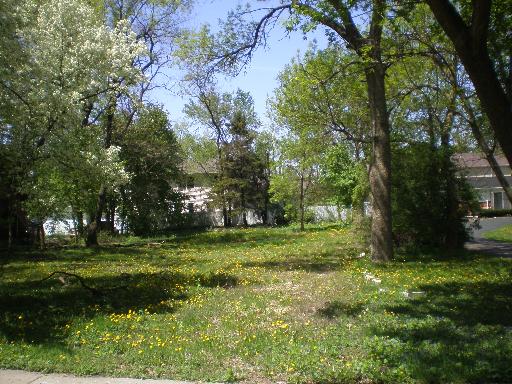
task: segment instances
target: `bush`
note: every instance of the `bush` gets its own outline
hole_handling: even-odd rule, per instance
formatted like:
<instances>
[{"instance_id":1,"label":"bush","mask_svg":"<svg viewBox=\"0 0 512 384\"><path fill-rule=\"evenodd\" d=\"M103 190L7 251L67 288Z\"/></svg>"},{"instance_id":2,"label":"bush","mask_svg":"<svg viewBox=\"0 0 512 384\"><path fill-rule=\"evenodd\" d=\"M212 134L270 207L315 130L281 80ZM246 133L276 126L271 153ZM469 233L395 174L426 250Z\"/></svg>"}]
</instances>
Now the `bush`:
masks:
<instances>
[{"instance_id":1,"label":"bush","mask_svg":"<svg viewBox=\"0 0 512 384\"><path fill-rule=\"evenodd\" d=\"M393 226L394 241L397 246L444 247L454 248L462 245L468 237L464 223L466 214L476 205L474 194L465 179L456 176L456 169L449 159L449 155L443 149L437 148L425 143L419 143L393 149L392 196Z\"/></svg>"}]
</instances>

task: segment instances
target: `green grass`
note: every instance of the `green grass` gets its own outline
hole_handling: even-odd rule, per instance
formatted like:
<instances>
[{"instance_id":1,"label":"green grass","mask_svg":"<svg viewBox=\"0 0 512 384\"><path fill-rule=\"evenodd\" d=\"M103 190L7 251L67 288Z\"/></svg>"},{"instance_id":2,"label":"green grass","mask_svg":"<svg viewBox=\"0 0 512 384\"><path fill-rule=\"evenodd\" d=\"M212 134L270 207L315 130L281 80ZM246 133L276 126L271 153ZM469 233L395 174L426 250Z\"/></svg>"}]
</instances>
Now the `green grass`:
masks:
<instances>
[{"instance_id":1,"label":"green grass","mask_svg":"<svg viewBox=\"0 0 512 384\"><path fill-rule=\"evenodd\" d=\"M365 250L349 227L309 227L303 234L292 228L267 229L263 228L223 230L184 234L146 244L141 240L130 239L130 244L114 244L94 250L78 247L20 254L5 261L0 273L0 367L52 372L215 381L330 383L420 383L509 382L512 375L512 260L464 255L442 259L440 255L418 256L384 265L376 265L355 257ZM43 281L52 271L66 271L83 277L85 285L101 292L96 293L84 287L73 277L57 275ZM364 273L370 273L382 280L380 285L367 280ZM412 298L406 297L403 291L421 291L425 293Z\"/></svg>"},{"instance_id":2,"label":"green grass","mask_svg":"<svg viewBox=\"0 0 512 384\"><path fill-rule=\"evenodd\" d=\"M484 233L483 235L485 238L495 240L507 242L512 242L512 225L507 225L502 227L495 230Z\"/></svg>"}]
</instances>

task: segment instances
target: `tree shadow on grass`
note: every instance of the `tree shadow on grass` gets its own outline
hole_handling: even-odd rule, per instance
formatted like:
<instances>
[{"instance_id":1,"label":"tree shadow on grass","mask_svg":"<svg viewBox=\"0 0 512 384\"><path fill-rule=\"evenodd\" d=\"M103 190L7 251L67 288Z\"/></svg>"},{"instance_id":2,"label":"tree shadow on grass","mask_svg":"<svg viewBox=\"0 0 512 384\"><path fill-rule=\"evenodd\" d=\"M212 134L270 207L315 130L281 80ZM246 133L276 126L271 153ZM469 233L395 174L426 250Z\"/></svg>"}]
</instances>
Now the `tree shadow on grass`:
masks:
<instances>
[{"instance_id":1,"label":"tree shadow on grass","mask_svg":"<svg viewBox=\"0 0 512 384\"><path fill-rule=\"evenodd\" d=\"M174 241L178 244L187 244L196 246L224 244L222 245L240 246L241 243L248 245L281 245L301 241L306 233L321 232L340 228L339 224L335 224L328 226L318 226L308 227L303 231L293 229L285 227L280 228L257 226L246 228L234 227L236 228L218 228L214 230L195 232L176 232Z\"/></svg>"},{"instance_id":2,"label":"tree shadow on grass","mask_svg":"<svg viewBox=\"0 0 512 384\"><path fill-rule=\"evenodd\" d=\"M298 234L272 233L255 232L247 231L231 231L227 230L225 231L212 232L203 235L187 237L178 237L176 240L177 244L182 245L189 245L194 247L213 246L217 247L221 245L224 247L249 247L269 245L283 245L298 242L302 240L302 235Z\"/></svg>"},{"instance_id":3,"label":"tree shadow on grass","mask_svg":"<svg viewBox=\"0 0 512 384\"><path fill-rule=\"evenodd\" d=\"M328 319L334 319L343 316L349 316L353 317L363 312L365 307L363 303L350 303L339 301L333 301L327 303L323 308L318 309L317 313L321 316Z\"/></svg>"},{"instance_id":4,"label":"tree shadow on grass","mask_svg":"<svg viewBox=\"0 0 512 384\"><path fill-rule=\"evenodd\" d=\"M297 270L301 271L319 273L323 273L340 270L347 268L347 265L354 260L349 257L359 252L355 249L347 249L343 255L338 255L333 251L318 252L302 257L291 256L276 260L272 260L253 262L247 262L242 264L246 268L257 267L281 271L293 271Z\"/></svg>"},{"instance_id":5,"label":"tree shadow on grass","mask_svg":"<svg viewBox=\"0 0 512 384\"><path fill-rule=\"evenodd\" d=\"M42 344L59 344L66 336L65 325L76 319L85 321L100 314L125 313L130 309L148 309L153 313L172 313L189 297L186 288L192 286L200 286L210 288L219 287L230 288L238 285L238 278L228 274L217 274L147 273L108 276L84 277L82 281L70 275L58 274L44 281L35 281L4 283L0 284L0 334L9 341L19 341ZM173 305L168 305L170 300Z\"/></svg>"},{"instance_id":6,"label":"tree shadow on grass","mask_svg":"<svg viewBox=\"0 0 512 384\"><path fill-rule=\"evenodd\" d=\"M376 335L384 338L372 348L371 354L385 364L397 367L401 365L405 366L413 379L430 383L453 382L510 382L512 373L512 283L475 282L434 284L417 287L426 294L403 303L386 306L386 310L399 315L396 321L373 326L372 332Z\"/></svg>"},{"instance_id":7,"label":"tree shadow on grass","mask_svg":"<svg viewBox=\"0 0 512 384\"><path fill-rule=\"evenodd\" d=\"M296 258L288 260L276 261L248 262L242 264L244 268L249 268L256 267L281 271L300 271L322 273L341 269L341 265L340 261L333 260L313 261L307 258Z\"/></svg>"},{"instance_id":8,"label":"tree shadow on grass","mask_svg":"<svg viewBox=\"0 0 512 384\"><path fill-rule=\"evenodd\" d=\"M92 258L106 254L119 256L120 261L123 257L130 256L140 256L146 254L148 249L132 246L128 246L120 248L116 246L111 246L110 245L92 248L78 247L54 248L50 248L43 250L32 248L17 249L9 254L2 257L2 262L6 263L15 262L32 262L45 261L43 262L60 261L89 260Z\"/></svg>"},{"instance_id":9,"label":"tree shadow on grass","mask_svg":"<svg viewBox=\"0 0 512 384\"><path fill-rule=\"evenodd\" d=\"M512 326L512 282L476 282L472 283L450 282L451 283L423 285L419 286L419 290L425 292L425 295L390 308L393 312L415 317L420 317L428 315L447 318L458 324L466 326L473 326L478 324Z\"/></svg>"}]
</instances>

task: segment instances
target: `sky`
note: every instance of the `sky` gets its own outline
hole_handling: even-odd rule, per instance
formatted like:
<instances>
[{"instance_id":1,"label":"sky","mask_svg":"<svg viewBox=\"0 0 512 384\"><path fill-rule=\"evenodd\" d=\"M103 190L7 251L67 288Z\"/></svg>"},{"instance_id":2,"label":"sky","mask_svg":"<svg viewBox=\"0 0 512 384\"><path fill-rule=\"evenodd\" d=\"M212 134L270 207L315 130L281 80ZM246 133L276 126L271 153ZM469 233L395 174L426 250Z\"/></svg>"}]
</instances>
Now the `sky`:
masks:
<instances>
[{"instance_id":1,"label":"sky","mask_svg":"<svg viewBox=\"0 0 512 384\"><path fill-rule=\"evenodd\" d=\"M272 32L266 48L261 47L254 54L250 64L241 74L234 78L219 78L218 83L221 91L233 91L238 88L251 93L255 103L255 109L264 126L270 123L266 115L266 102L268 97L272 95L274 90L278 85L277 77L279 73L299 52L304 53L310 44L314 42L322 49L327 43L323 30L319 29L315 32L309 33L306 40L301 32L293 32L288 35L282 25L277 25ZM219 19L224 19L229 11L235 8L240 2L236 0L197 0L187 25L198 28L201 24L209 23L214 31ZM172 122L178 122L187 119L182 110L188 99L161 88L151 94L152 99L162 104L167 111ZM253 8L268 6L272 1L265 2L252 0L250 3ZM179 78L180 74L175 69L168 72L171 78Z\"/></svg>"}]
</instances>

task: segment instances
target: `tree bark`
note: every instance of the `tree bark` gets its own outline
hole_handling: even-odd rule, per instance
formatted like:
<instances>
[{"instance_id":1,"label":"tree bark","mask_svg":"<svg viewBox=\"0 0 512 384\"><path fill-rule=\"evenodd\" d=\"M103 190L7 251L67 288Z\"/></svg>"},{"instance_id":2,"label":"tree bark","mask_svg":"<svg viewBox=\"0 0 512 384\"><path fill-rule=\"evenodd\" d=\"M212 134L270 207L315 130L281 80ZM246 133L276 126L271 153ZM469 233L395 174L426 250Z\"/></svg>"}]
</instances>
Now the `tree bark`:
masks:
<instances>
[{"instance_id":1,"label":"tree bark","mask_svg":"<svg viewBox=\"0 0 512 384\"><path fill-rule=\"evenodd\" d=\"M391 159L390 130L385 91L385 69L381 63L374 63L374 67L366 69L366 77L370 108L373 136L373 153L369 176L370 186L372 197L371 247L371 257L374 262L387 262L393 257L392 236L391 203Z\"/></svg>"},{"instance_id":2,"label":"tree bark","mask_svg":"<svg viewBox=\"0 0 512 384\"><path fill-rule=\"evenodd\" d=\"M41 223L38 227L37 231L38 237L38 241L40 250L44 250L46 247L45 236L44 223Z\"/></svg>"},{"instance_id":3,"label":"tree bark","mask_svg":"<svg viewBox=\"0 0 512 384\"><path fill-rule=\"evenodd\" d=\"M258 44L268 20L281 10L286 8L294 10L300 14L328 28L338 35L346 44L348 48L357 54L364 63L373 133L373 155L370 173L370 180L373 203L372 238L372 259L377 262L383 262L392 258L393 253L392 242L391 209L391 162L390 129L385 91L385 76L386 66L382 63L381 42L387 9L387 2L383 0L372 0L371 18L367 38L361 34L359 27L352 17L350 3L337 0L327 0L323 2L292 0L290 4L284 4L278 7L274 7L262 18L257 26L253 42L234 51L224 57L239 55L244 49L251 53Z\"/></svg>"},{"instance_id":4,"label":"tree bark","mask_svg":"<svg viewBox=\"0 0 512 384\"><path fill-rule=\"evenodd\" d=\"M264 204L264 206L263 221L265 225L271 225L269 217L269 202L270 204L269 188L270 170L269 172L270 166L270 154L267 150L265 160L265 173L264 171L265 176L263 184Z\"/></svg>"},{"instance_id":5,"label":"tree bark","mask_svg":"<svg viewBox=\"0 0 512 384\"><path fill-rule=\"evenodd\" d=\"M95 214L92 221L88 226L87 230L86 243L86 247L93 247L98 246L97 233L100 227L102 215L106 205L107 189L105 184L101 184L98 196ZM105 133L104 148L108 150L112 144L113 129L115 108L116 108L116 99L112 98L109 102L108 111L106 117L107 119L105 127Z\"/></svg>"},{"instance_id":6,"label":"tree bark","mask_svg":"<svg viewBox=\"0 0 512 384\"><path fill-rule=\"evenodd\" d=\"M305 228L304 223L305 210L304 199L305 192L304 194L304 174L305 173L301 172L300 179L300 199L299 203L300 215L300 231L304 231Z\"/></svg>"},{"instance_id":7,"label":"tree bark","mask_svg":"<svg viewBox=\"0 0 512 384\"><path fill-rule=\"evenodd\" d=\"M79 237L83 235L84 233L84 224L83 226L84 215L82 211L78 211L76 214L77 222L77 229L78 235Z\"/></svg>"},{"instance_id":8,"label":"tree bark","mask_svg":"<svg viewBox=\"0 0 512 384\"><path fill-rule=\"evenodd\" d=\"M444 241L444 245L449 249L455 249L460 245L458 228L457 224L458 218L458 206L457 187L454 178L454 176L451 171L452 167L450 142L450 133L446 131L441 134L442 167L441 175L444 175L446 186L446 217L448 221L446 228L446 232Z\"/></svg>"},{"instance_id":9,"label":"tree bark","mask_svg":"<svg viewBox=\"0 0 512 384\"><path fill-rule=\"evenodd\" d=\"M95 214L90 224L88 225L87 230L85 242L87 247L93 247L98 246L97 234L101 221L103 211L105 206L106 198L106 186L102 185L98 194L97 204L96 207Z\"/></svg>"},{"instance_id":10,"label":"tree bark","mask_svg":"<svg viewBox=\"0 0 512 384\"><path fill-rule=\"evenodd\" d=\"M512 112L511 103L500 83L487 49L487 38L491 1L483 0L473 2L472 26L467 26L455 7L447 0L426 0L436 19L454 45L457 53L461 60L475 88L483 109L489 120L491 127L502 150L509 163L512 164Z\"/></svg>"},{"instance_id":11,"label":"tree bark","mask_svg":"<svg viewBox=\"0 0 512 384\"><path fill-rule=\"evenodd\" d=\"M217 156L219 167L219 172L217 175L217 179L219 183L223 183L224 173L224 168L222 154L221 140L220 129L217 133L217 141L216 139L217 147ZM228 213L227 204L226 200L224 187L222 187L221 195L222 203L223 225L224 227L228 227L232 225L230 225L230 218Z\"/></svg>"},{"instance_id":12,"label":"tree bark","mask_svg":"<svg viewBox=\"0 0 512 384\"><path fill-rule=\"evenodd\" d=\"M270 225L269 212L269 196L267 188L265 184L264 199L264 208L262 214L262 220L264 225Z\"/></svg>"}]
</instances>

